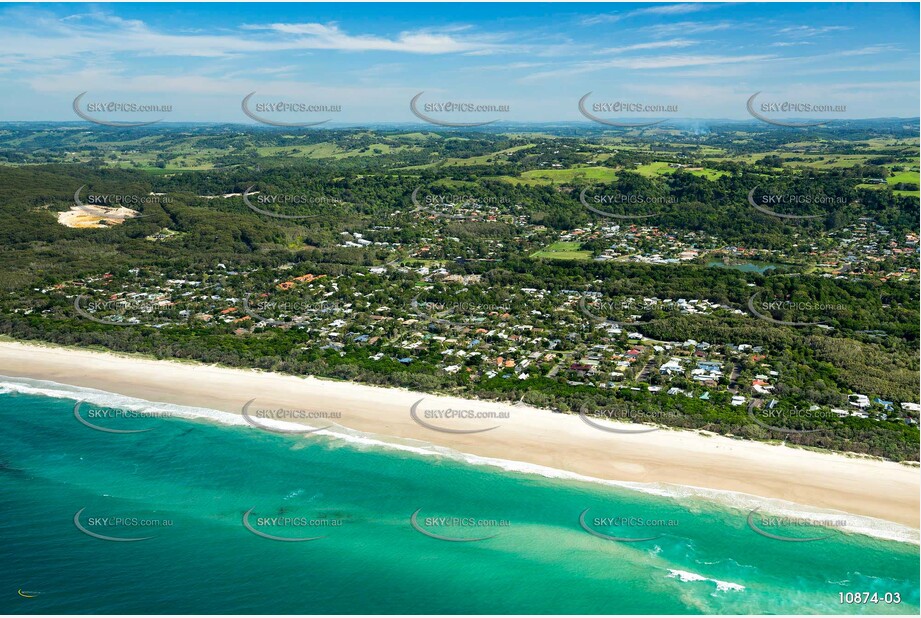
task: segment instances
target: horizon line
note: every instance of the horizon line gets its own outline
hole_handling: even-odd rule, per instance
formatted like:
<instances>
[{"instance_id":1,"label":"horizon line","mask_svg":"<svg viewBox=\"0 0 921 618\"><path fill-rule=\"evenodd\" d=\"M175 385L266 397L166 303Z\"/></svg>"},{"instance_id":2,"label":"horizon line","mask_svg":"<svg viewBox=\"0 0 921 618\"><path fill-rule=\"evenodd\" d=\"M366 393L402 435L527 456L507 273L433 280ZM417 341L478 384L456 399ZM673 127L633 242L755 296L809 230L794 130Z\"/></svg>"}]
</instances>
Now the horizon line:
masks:
<instances>
[{"instance_id":1,"label":"horizon line","mask_svg":"<svg viewBox=\"0 0 921 618\"><path fill-rule=\"evenodd\" d=\"M660 128L670 123L691 122L725 122L770 125L753 118L683 117L681 118L669 118L657 125L645 127L629 127L603 126L589 120L529 120L492 122L488 125L473 127L456 127L431 125L423 122L403 121L379 121L327 122L321 126L281 127L251 122L237 121L167 120L157 121L145 126L150 127L169 125L235 125L249 127L260 127L291 130L300 129L315 129L320 130L333 126L342 127L374 125L428 126L444 129L487 129L491 127L515 125L535 125L558 124L598 126L607 130L620 129L645 129ZM921 116L881 116L876 117L842 118L824 121L819 125L810 128L852 122L885 121L921 121ZM0 124L66 124L99 126L95 123L83 120L0 120ZM805 120L801 117L786 117L778 120ZM112 126L109 128L144 128L146 127ZM806 127L777 127L781 128L808 128ZM642 120L648 118L632 118Z\"/></svg>"}]
</instances>

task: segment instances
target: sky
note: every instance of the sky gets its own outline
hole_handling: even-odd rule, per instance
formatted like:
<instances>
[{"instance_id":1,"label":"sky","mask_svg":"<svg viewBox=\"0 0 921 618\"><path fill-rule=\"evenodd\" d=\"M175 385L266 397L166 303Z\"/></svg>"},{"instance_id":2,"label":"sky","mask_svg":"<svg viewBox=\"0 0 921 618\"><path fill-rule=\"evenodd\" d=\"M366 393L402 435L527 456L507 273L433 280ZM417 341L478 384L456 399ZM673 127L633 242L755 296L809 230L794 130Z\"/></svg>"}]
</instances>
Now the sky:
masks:
<instances>
[{"instance_id":1,"label":"sky","mask_svg":"<svg viewBox=\"0 0 921 618\"><path fill-rule=\"evenodd\" d=\"M255 91L247 107L261 118L298 122L329 120L336 123L420 122L410 109L410 100L422 91L415 108L441 120L533 122L585 121L577 103L589 92L585 107L598 117L750 119L745 102L758 91L757 105L784 101L839 106L822 118L918 117L919 113L919 7L918 3L542 3L274 4L252 3L169 4L165 3L101 4L0 4L0 121L79 120L72 107L75 96L87 92L80 104L115 102L171 106L169 111L95 114L106 119L256 123L241 110L241 99ZM322 112L278 112L258 106L267 102L335 106ZM507 107L485 112L444 112L432 106L443 101ZM615 112L594 104L624 102L667 107L659 113Z\"/></svg>"}]
</instances>

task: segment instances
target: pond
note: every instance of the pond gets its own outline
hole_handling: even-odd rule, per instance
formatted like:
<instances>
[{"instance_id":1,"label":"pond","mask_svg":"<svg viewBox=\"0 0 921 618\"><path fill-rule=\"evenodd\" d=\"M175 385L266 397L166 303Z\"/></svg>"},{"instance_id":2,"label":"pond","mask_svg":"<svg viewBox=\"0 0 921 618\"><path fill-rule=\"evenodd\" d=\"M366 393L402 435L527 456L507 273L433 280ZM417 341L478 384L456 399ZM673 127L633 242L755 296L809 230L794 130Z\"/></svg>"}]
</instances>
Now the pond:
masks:
<instances>
[{"instance_id":1,"label":"pond","mask_svg":"<svg viewBox=\"0 0 921 618\"><path fill-rule=\"evenodd\" d=\"M744 272L755 272L760 274L764 274L768 270L777 268L777 265L767 263L751 262L728 264L721 261L711 261L707 263L707 267L729 268L738 270Z\"/></svg>"}]
</instances>

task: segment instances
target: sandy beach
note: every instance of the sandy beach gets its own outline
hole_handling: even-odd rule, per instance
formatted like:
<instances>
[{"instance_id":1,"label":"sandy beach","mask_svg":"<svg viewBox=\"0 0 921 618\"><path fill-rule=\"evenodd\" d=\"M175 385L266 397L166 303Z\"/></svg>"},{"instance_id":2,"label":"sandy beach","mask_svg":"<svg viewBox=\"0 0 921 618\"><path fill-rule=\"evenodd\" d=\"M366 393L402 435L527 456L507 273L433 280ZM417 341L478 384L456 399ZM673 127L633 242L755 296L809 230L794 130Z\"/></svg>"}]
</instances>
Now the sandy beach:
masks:
<instances>
[{"instance_id":1,"label":"sandy beach","mask_svg":"<svg viewBox=\"0 0 921 618\"><path fill-rule=\"evenodd\" d=\"M735 492L881 519L917 529L919 525L919 469L901 464L678 431L661 430L642 433L612 433L589 425L577 415L559 414L533 408L444 397L319 379L167 361L59 347L0 342L0 375L38 379L92 388L157 402L214 409L239 415L249 401L249 414L258 420L262 409L290 411L278 419L296 423L293 410L323 413L327 418L301 421L313 427L339 426L371 434L381 439L416 440L477 456L549 467L585 476L614 481L670 484ZM628 430L650 429L646 426L597 423L602 426ZM456 419L447 410L469 417L484 413L491 417Z\"/></svg>"}]
</instances>

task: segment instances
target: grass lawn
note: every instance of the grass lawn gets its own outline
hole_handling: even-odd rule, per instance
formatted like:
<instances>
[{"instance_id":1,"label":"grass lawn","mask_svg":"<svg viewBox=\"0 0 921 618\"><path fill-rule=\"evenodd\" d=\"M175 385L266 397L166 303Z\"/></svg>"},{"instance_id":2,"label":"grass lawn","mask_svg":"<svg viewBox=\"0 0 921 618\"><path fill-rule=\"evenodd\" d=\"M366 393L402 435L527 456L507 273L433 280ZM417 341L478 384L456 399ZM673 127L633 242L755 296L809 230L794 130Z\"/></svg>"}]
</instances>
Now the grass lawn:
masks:
<instances>
[{"instance_id":1,"label":"grass lawn","mask_svg":"<svg viewBox=\"0 0 921 618\"><path fill-rule=\"evenodd\" d=\"M580 242L564 242L560 241L554 243L543 249L532 254L531 258L574 260L587 260L591 259L591 251L579 251L581 244Z\"/></svg>"}]
</instances>

